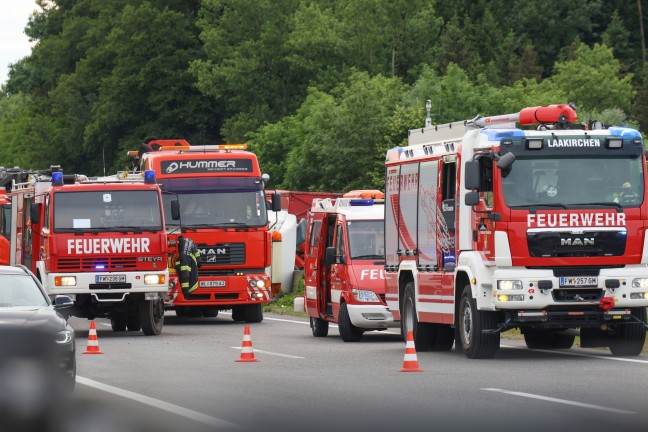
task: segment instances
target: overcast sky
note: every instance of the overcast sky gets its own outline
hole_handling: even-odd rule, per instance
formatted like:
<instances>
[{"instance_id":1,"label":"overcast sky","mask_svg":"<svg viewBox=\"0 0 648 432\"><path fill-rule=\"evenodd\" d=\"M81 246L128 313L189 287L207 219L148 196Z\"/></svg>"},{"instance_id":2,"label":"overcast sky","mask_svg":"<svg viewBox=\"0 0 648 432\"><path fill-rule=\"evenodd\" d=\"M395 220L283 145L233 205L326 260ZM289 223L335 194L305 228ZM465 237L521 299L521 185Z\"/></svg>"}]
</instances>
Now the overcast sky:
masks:
<instances>
[{"instance_id":1,"label":"overcast sky","mask_svg":"<svg viewBox=\"0 0 648 432\"><path fill-rule=\"evenodd\" d=\"M37 8L34 0L0 0L0 84L4 84L7 78L9 64L13 63L30 54L30 45L28 37L24 34L24 30L31 12Z\"/></svg>"}]
</instances>

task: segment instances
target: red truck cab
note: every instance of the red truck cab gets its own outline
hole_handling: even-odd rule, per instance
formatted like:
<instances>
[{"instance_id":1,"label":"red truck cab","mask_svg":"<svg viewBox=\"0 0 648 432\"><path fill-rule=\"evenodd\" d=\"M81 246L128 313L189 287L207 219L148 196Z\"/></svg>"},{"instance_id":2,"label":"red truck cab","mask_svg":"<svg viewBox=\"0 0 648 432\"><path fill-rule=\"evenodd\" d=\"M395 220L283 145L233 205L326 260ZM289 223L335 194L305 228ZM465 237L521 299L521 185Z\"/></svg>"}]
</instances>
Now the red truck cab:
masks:
<instances>
[{"instance_id":1,"label":"red truck cab","mask_svg":"<svg viewBox=\"0 0 648 432\"><path fill-rule=\"evenodd\" d=\"M393 318L386 305L384 295L384 195L378 191L354 191L336 199L315 199L307 220L307 246L304 275L306 308L309 315L312 332L315 337L324 337L328 335L329 323L338 323L341 338L346 342L358 341L366 330L382 330L400 325Z\"/></svg>"}]
</instances>

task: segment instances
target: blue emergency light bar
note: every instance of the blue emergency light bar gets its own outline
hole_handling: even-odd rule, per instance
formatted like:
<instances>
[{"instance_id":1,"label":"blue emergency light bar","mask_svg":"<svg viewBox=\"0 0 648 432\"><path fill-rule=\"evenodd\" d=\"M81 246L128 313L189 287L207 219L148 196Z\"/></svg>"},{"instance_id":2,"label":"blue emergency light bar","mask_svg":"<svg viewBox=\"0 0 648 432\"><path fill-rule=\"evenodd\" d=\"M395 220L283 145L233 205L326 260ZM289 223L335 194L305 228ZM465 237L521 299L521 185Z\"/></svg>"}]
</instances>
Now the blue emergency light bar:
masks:
<instances>
[{"instance_id":1,"label":"blue emergency light bar","mask_svg":"<svg viewBox=\"0 0 648 432\"><path fill-rule=\"evenodd\" d=\"M59 172L53 172L51 177L51 181L53 186L62 186L64 183L63 176L63 172L57 171Z\"/></svg>"},{"instance_id":2,"label":"blue emergency light bar","mask_svg":"<svg viewBox=\"0 0 648 432\"><path fill-rule=\"evenodd\" d=\"M156 181L155 175L155 171L153 170L146 170L144 173L144 179L145 183L155 183Z\"/></svg>"},{"instance_id":3,"label":"blue emergency light bar","mask_svg":"<svg viewBox=\"0 0 648 432\"><path fill-rule=\"evenodd\" d=\"M371 206L375 203L373 199L351 199L350 202L350 206Z\"/></svg>"}]
</instances>

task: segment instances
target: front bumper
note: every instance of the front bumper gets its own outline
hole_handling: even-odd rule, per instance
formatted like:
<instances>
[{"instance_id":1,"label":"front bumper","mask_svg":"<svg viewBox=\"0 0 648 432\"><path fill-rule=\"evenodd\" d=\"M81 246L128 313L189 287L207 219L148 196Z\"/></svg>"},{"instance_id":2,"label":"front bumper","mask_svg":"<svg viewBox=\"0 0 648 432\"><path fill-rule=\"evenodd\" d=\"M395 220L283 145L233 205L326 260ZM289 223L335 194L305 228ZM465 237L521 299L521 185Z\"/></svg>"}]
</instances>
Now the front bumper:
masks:
<instances>
[{"instance_id":1,"label":"front bumper","mask_svg":"<svg viewBox=\"0 0 648 432\"><path fill-rule=\"evenodd\" d=\"M393 316L386 305L372 304L347 304L347 308L351 322L356 327L368 329L384 329L394 327L398 327L400 323L394 321Z\"/></svg>"},{"instance_id":2,"label":"front bumper","mask_svg":"<svg viewBox=\"0 0 648 432\"><path fill-rule=\"evenodd\" d=\"M198 288L189 295L184 295L180 288L177 275L171 274L169 297L165 302L165 307L170 308L178 306L220 306L227 308L233 306L259 303L264 304L268 303L271 297L270 286L270 276L266 274L252 274L236 276L217 276L199 277ZM257 281L262 281L262 287L257 286Z\"/></svg>"}]
</instances>

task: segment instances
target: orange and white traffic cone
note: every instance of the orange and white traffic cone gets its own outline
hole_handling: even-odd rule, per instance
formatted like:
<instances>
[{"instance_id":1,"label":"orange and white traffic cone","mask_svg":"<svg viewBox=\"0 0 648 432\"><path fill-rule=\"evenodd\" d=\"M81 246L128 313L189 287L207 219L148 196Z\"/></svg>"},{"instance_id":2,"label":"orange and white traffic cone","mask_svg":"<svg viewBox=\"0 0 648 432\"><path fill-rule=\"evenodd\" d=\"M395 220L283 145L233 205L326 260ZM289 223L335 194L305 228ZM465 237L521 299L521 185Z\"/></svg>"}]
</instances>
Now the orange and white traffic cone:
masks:
<instances>
[{"instance_id":1,"label":"orange and white traffic cone","mask_svg":"<svg viewBox=\"0 0 648 432\"><path fill-rule=\"evenodd\" d=\"M400 371L403 372L421 372L424 370L419 367L416 352L414 340L413 333L410 329L408 332L405 351L403 367Z\"/></svg>"},{"instance_id":2,"label":"orange and white traffic cone","mask_svg":"<svg viewBox=\"0 0 648 432\"><path fill-rule=\"evenodd\" d=\"M250 333L249 326L246 325L244 329L244 334L242 343L241 354L240 358L234 361L238 362L255 362L260 361L254 357L254 355Z\"/></svg>"},{"instance_id":3,"label":"orange and white traffic cone","mask_svg":"<svg viewBox=\"0 0 648 432\"><path fill-rule=\"evenodd\" d=\"M87 350L82 354L104 354L99 348L97 334L94 319L90 323L90 327L88 335Z\"/></svg>"}]
</instances>

